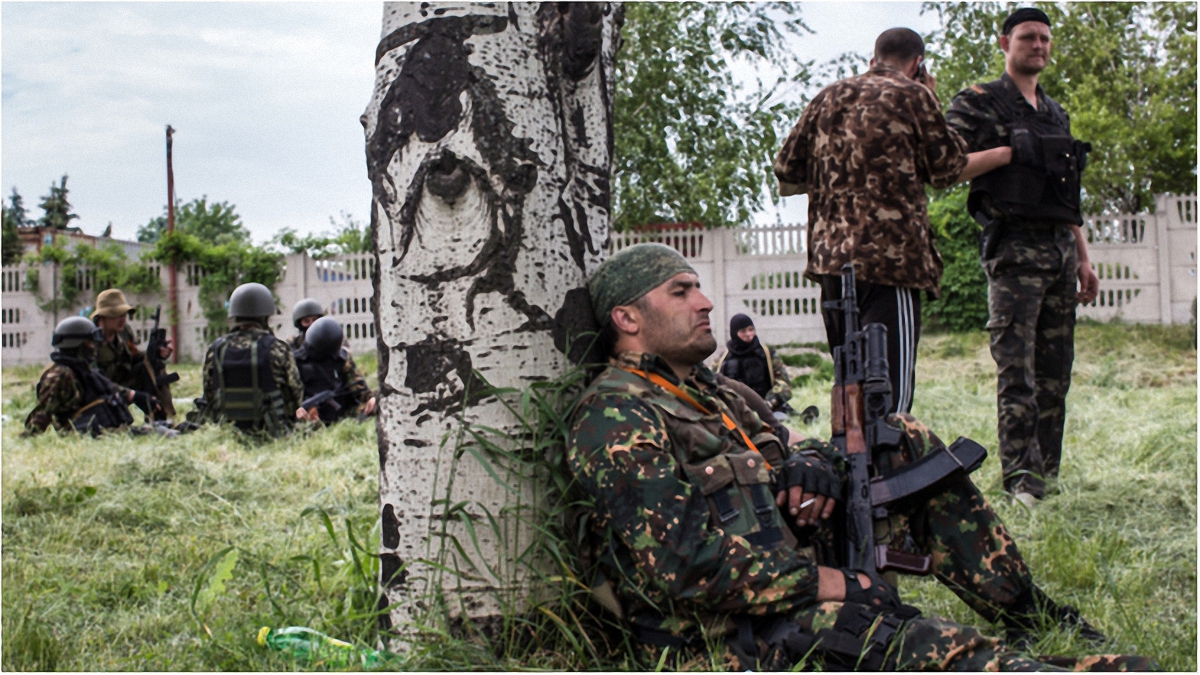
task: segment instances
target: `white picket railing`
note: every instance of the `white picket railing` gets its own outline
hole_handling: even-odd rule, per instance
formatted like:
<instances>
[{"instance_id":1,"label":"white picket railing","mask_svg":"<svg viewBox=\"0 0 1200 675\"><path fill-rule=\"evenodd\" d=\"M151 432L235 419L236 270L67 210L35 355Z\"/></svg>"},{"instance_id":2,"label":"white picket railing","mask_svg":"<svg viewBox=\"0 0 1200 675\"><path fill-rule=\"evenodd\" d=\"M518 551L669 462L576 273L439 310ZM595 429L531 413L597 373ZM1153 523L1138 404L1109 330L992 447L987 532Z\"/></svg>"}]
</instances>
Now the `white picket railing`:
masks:
<instances>
[{"instance_id":1,"label":"white picket railing","mask_svg":"<svg viewBox=\"0 0 1200 675\"><path fill-rule=\"evenodd\" d=\"M700 277L701 287L713 300L712 324L717 335L725 337L729 318L738 312L752 315L759 333L767 343L825 341L825 333L819 309L819 289L805 278L807 231L804 225L779 225L708 231L697 225L671 225L643 231L613 235L613 251L644 240L670 244L690 261ZM1189 321L1191 304L1196 295L1197 197L1158 196L1154 214L1087 217L1085 224L1091 262L1101 281L1100 297L1079 310L1079 315L1104 320L1116 317L1140 323L1181 323ZM289 309L302 298L313 297L345 327L349 349L357 354L373 350L376 344L372 281L375 263L374 254L358 254L315 260L301 254L286 257L282 280L275 287L280 309L271 323L277 334L286 339L296 334ZM0 273L0 345L3 365L48 362L52 330L57 320L85 309L97 292L94 273L82 270L76 282L84 289L78 307L57 313L40 309L53 292L56 272L53 265L20 265L4 267ZM179 268L180 357L199 361L212 338L199 305L199 284L205 271L190 263ZM144 307L130 324L141 340L148 333L153 305L166 305L167 268L157 268L165 292L130 297L131 303ZM37 270L35 287L30 273Z\"/></svg>"}]
</instances>

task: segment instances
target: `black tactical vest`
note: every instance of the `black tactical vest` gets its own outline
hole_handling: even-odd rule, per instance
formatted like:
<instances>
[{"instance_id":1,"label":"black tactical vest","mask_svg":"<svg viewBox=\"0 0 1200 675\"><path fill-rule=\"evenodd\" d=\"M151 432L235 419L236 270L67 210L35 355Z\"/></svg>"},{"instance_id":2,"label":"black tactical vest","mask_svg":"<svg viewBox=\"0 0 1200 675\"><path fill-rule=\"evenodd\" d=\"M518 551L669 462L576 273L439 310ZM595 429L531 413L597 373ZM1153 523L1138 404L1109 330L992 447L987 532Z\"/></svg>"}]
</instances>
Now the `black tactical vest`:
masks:
<instances>
[{"instance_id":1,"label":"black tactical vest","mask_svg":"<svg viewBox=\"0 0 1200 675\"><path fill-rule=\"evenodd\" d=\"M98 435L101 430L117 428L134 423L126 404L122 400L115 385L101 373L83 360L65 355L60 352L55 352L50 355L53 362L70 368L82 390L83 406L71 416L72 425L78 432Z\"/></svg>"},{"instance_id":2,"label":"black tactical vest","mask_svg":"<svg viewBox=\"0 0 1200 675\"><path fill-rule=\"evenodd\" d=\"M971 180L967 210L986 227L987 214L980 215L985 194L1006 220L1045 221L1077 225L1082 222L1080 206L1080 176L1086 164L1086 156L1092 147L1072 137L1065 116L1057 104L1050 102L1046 110L1034 110L1029 106L1016 105L1000 79L979 86L988 94L996 110L1006 122L1011 144L1022 134L1026 134L1034 149L1034 163L1011 163Z\"/></svg>"},{"instance_id":3,"label":"black tactical vest","mask_svg":"<svg viewBox=\"0 0 1200 675\"><path fill-rule=\"evenodd\" d=\"M772 375L766 349L759 342L756 336L749 349L743 349L741 354L735 353L731 347L735 342L732 338L727 344L727 351L717 370L723 375L746 385L762 397L766 396L773 386Z\"/></svg>"},{"instance_id":4,"label":"black tactical vest","mask_svg":"<svg viewBox=\"0 0 1200 675\"><path fill-rule=\"evenodd\" d=\"M217 400L210 403L214 408L214 417L219 420L227 420L243 431L265 431L276 436L286 430L289 420L283 408L282 395L278 388L271 368L269 354L271 346L278 338L268 332L245 348L234 348L229 345L226 337L219 338L213 346L217 377Z\"/></svg>"},{"instance_id":5,"label":"black tactical vest","mask_svg":"<svg viewBox=\"0 0 1200 675\"><path fill-rule=\"evenodd\" d=\"M341 377L346 357L345 350L341 350L335 357L309 355L307 346L301 346L294 354L304 388L304 395L306 399L326 391L342 391L346 384ZM317 407L322 422L331 423L346 416L356 403L351 396L345 394L335 397L336 406L326 402Z\"/></svg>"}]
</instances>

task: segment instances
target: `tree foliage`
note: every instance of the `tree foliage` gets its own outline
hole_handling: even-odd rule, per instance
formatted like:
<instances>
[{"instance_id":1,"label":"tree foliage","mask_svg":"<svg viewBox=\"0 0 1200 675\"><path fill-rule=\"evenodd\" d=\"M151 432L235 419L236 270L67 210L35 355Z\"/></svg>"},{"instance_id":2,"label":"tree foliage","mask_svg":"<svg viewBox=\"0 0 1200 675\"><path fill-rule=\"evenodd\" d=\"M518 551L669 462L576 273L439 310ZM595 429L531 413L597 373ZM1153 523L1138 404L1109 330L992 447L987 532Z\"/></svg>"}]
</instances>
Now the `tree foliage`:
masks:
<instances>
[{"instance_id":1,"label":"tree foliage","mask_svg":"<svg viewBox=\"0 0 1200 675\"><path fill-rule=\"evenodd\" d=\"M195 235L177 230L172 233L161 233L148 257L163 263L174 263L178 266L192 262L200 268L199 301L209 329L218 333L223 332L228 315L226 305L229 296L236 287L244 283L258 282L272 289L282 276L283 254L236 239L229 239L221 243L214 244Z\"/></svg>"},{"instance_id":2,"label":"tree foliage","mask_svg":"<svg viewBox=\"0 0 1200 675\"><path fill-rule=\"evenodd\" d=\"M988 318L987 280L979 259L978 226L966 209L967 185L960 184L929 205L929 218L944 265L940 298L926 301L922 306L922 319L929 325L956 331L979 330L985 328Z\"/></svg>"},{"instance_id":3,"label":"tree foliage","mask_svg":"<svg viewBox=\"0 0 1200 675\"><path fill-rule=\"evenodd\" d=\"M9 265L18 263L23 253L23 246L20 239L18 228L32 225L23 204L23 199L14 186L9 199L9 203L2 206L3 230L2 253L2 265Z\"/></svg>"},{"instance_id":4,"label":"tree foliage","mask_svg":"<svg viewBox=\"0 0 1200 675\"><path fill-rule=\"evenodd\" d=\"M143 261L133 261L129 259L123 247L115 242L108 242L95 247L81 241L70 247L70 240L62 236L56 236L52 244L42 246L41 250L26 257L30 262L54 265L59 277L55 295L48 299L43 299L42 308L47 311L72 309L77 306L84 288L84 273L90 276L92 290L97 291L108 288L119 288L128 293L140 293L160 291L161 282L157 271Z\"/></svg>"},{"instance_id":5,"label":"tree foliage","mask_svg":"<svg viewBox=\"0 0 1200 675\"><path fill-rule=\"evenodd\" d=\"M614 113L614 226L620 230L647 223L666 221L698 221L710 226L731 226L747 222L766 196L774 193L771 165L779 144L776 125L789 124L798 116L800 101L769 104L782 85L808 80L811 62L803 62L791 49L788 38L809 30L800 19L799 9L789 3L630 3L626 5L623 44L617 56ZM756 87L740 87L732 73L736 63L758 74Z\"/></svg>"},{"instance_id":6,"label":"tree foliage","mask_svg":"<svg viewBox=\"0 0 1200 675\"><path fill-rule=\"evenodd\" d=\"M1073 134L1095 146L1083 178L1085 212L1141 212L1153 208L1155 193L1193 193L1196 185L1196 5L1192 3L1105 3L1036 3L1051 17L1054 46L1049 66L1039 78L1048 95L1062 103L1071 116ZM923 11L937 11L942 25L929 39L930 67L938 79L938 95L945 102L967 85L1000 77L1005 63L997 42L1003 20L1017 5L993 3L925 3Z\"/></svg>"},{"instance_id":7,"label":"tree foliage","mask_svg":"<svg viewBox=\"0 0 1200 675\"><path fill-rule=\"evenodd\" d=\"M272 242L277 244L291 254L306 253L316 260L344 254L369 252L373 250L373 240L369 227L358 221L348 212L342 210L340 223L331 216L329 220L333 231L317 234L300 235L294 230L286 228L273 238Z\"/></svg>"},{"instance_id":8,"label":"tree foliage","mask_svg":"<svg viewBox=\"0 0 1200 675\"><path fill-rule=\"evenodd\" d=\"M234 242L248 244L251 239L250 233L235 210L235 206L226 202L208 203L206 195L186 203L177 204L175 216L175 232L193 235L203 241L218 245ZM165 206L163 215L156 217L138 229L137 240L144 243L156 243L167 230L167 210Z\"/></svg>"},{"instance_id":9,"label":"tree foliage","mask_svg":"<svg viewBox=\"0 0 1200 675\"><path fill-rule=\"evenodd\" d=\"M43 197L39 205L44 214L39 223L44 226L59 229L66 229L71 221L79 216L71 212L71 205L68 199L68 191L67 184L68 176L64 173L58 185L51 183L48 194Z\"/></svg>"}]
</instances>

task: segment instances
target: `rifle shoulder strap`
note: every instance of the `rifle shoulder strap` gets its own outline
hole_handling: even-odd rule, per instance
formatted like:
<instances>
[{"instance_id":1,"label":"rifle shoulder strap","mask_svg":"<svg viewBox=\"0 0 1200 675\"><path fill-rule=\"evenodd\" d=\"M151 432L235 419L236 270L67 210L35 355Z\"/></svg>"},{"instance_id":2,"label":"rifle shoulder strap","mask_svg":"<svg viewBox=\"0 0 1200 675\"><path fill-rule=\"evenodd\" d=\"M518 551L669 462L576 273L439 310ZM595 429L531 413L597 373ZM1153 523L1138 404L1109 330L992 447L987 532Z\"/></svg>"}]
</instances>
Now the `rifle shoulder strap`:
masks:
<instances>
[{"instance_id":1,"label":"rifle shoulder strap","mask_svg":"<svg viewBox=\"0 0 1200 675\"><path fill-rule=\"evenodd\" d=\"M763 351L766 361L769 385L773 387L775 383L775 377L772 358L772 355L769 348L764 344L760 342L760 345Z\"/></svg>"}]
</instances>

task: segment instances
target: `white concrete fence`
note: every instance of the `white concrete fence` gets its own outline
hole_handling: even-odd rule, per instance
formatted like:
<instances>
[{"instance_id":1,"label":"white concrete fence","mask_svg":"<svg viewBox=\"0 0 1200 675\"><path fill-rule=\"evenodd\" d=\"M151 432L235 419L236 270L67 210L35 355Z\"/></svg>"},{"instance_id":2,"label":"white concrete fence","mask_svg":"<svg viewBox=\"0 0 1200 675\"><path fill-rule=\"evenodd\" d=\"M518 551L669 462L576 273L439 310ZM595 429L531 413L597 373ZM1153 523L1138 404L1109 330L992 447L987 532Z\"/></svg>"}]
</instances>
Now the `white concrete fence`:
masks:
<instances>
[{"instance_id":1,"label":"white concrete fence","mask_svg":"<svg viewBox=\"0 0 1200 675\"><path fill-rule=\"evenodd\" d=\"M771 344L826 341L819 309L819 289L803 277L806 261L806 226L786 225L712 231L686 226L614 235L614 251L640 241L661 241L679 250L697 270L703 288L713 301L712 325L720 341L725 340L729 317L739 312L751 315L763 340ZM1197 198L1159 195L1154 214L1098 216L1086 218L1091 263L1100 278L1100 297L1080 310L1079 315L1105 321L1117 317L1135 323L1184 323L1189 321L1192 301L1196 298ZM295 334L290 312L293 303L306 296L316 299L346 327L349 349L358 354L374 349L376 328L371 308L373 254L359 254L316 260L302 254L287 256L282 281L274 288L281 305L272 326L283 339ZM4 366L48 362L51 335L56 322L92 304L98 291L88 273L81 271L79 306L56 314L39 309L53 293L56 273L52 265L39 266L37 288L30 288L29 265L3 267L0 303L2 361ZM200 360L212 335L207 334L198 296L202 271L190 264L179 268L180 358ZM167 267L158 268L164 292L130 297L141 308L131 324L142 340L152 324L149 318L155 304L166 305Z\"/></svg>"}]
</instances>

